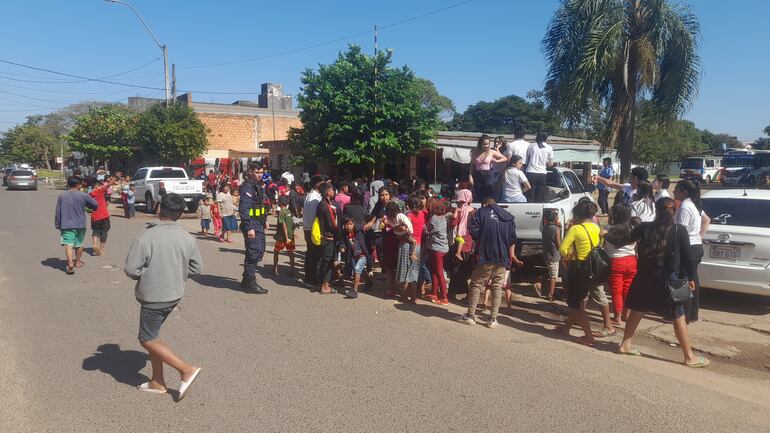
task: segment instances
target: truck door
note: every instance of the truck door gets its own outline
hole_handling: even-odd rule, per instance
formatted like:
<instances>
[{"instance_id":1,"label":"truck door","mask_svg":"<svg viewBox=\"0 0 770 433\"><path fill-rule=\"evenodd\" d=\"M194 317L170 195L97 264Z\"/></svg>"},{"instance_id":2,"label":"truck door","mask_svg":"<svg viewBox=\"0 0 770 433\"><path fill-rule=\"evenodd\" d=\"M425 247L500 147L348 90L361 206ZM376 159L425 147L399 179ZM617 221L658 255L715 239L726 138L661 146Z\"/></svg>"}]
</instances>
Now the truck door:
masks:
<instances>
[{"instance_id":1,"label":"truck door","mask_svg":"<svg viewBox=\"0 0 770 433\"><path fill-rule=\"evenodd\" d=\"M145 202L146 182L147 169L143 168L138 170L132 177L132 181L136 188L135 197L137 202Z\"/></svg>"}]
</instances>

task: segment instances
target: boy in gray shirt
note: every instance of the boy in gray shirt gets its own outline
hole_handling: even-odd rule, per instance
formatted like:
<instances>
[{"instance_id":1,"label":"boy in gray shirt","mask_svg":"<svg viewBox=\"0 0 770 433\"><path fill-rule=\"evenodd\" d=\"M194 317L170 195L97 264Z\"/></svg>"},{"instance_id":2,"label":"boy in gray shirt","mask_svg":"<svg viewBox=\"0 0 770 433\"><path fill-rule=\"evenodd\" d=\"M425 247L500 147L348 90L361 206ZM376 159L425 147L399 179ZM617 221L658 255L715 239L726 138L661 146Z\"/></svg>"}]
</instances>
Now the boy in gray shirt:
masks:
<instances>
[{"instance_id":1,"label":"boy in gray shirt","mask_svg":"<svg viewBox=\"0 0 770 433\"><path fill-rule=\"evenodd\" d=\"M178 356L163 342L158 338L160 327L179 302L184 294L186 278L201 274L202 268L202 260L194 238L176 222L183 212L186 206L185 200L177 194L170 193L164 196L160 205L160 222L150 228L132 243L124 264L124 270L127 276L137 281L135 291L136 300L141 304L139 333L138 338L141 344L149 353L152 366L152 377L150 381L142 384L137 388L143 391L162 394L167 392L165 381L163 375L163 363L170 365L181 374L181 382L178 399L182 399L193 382L197 377L201 369L186 362Z\"/></svg>"}]
</instances>

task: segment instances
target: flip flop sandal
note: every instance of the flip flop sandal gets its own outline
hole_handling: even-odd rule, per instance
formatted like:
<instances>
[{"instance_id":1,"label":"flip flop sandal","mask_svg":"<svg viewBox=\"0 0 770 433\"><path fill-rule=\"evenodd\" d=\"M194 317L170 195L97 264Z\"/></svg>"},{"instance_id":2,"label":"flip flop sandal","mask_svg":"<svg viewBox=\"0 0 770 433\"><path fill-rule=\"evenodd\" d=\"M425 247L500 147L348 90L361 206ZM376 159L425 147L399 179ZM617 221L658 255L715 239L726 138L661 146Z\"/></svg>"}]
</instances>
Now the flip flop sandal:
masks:
<instances>
[{"instance_id":1,"label":"flip flop sandal","mask_svg":"<svg viewBox=\"0 0 770 433\"><path fill-rule=\"evenodd\" d=\"M157 394L163 394L167 393L167 390L157 390L159 389L150 388L149 383L150 382L145 382L138 386L137 387L138 390L145 392Z\"/></svg>"},{"instance_id":2,"label":"flip flop sandal","mask_svg":"<svg viewBox=\"0 0 770 433\"><path fill-rule=\"evenodd\" d=\"M592 331L592 333L594 337L605 338L609 336L614 335L618 332L616 331L610 332L603 328L602 327L601 331Z\"/></svg>"},{"instance_id":3,"label":"flip flop sandal","mask_svg":"<svg viewBox=\"0 0 770 433\"><path fill-rule=\"evenodd\" d=\"M710 364L710 360L707 359L703 357L698 357L698 362L694 363L686 363L684 364L688 367L695 368L700 368L705 367Z\"/></svg>"},{"instance_id":4,"label":"flip flop sandal","mask_svg":"<svg viewBox=\"0 0 770 433\"><path fill-rule=\"evenodd\" d=\"M67 266L65 272L68 275L73 275L75 273L74 268L75 267Z\"/></svg>"},{"instance_id":5,"label":"flip flop sandal","mask_svg":"<svg viewBox=\"0 0 770 433\"><path fill-rule=\"evenodd\" d=\"M576 343L589 347L594 347L596 343L587 341L582 337L579 337L575 339L575 342L578 342Z\"/></svg>"},{"instance_id":6,"label":"flip flop sandal","mask_svg":"<svg viewBox=\"0 0 770 433\"><path fill-rule=\"evenodd\" d=\"M642 355L640 351L637 349L632 349L628 351L622 351L618 350L618 353L622 355L633 356L640 356Z\"/></svg>"},{"instance_id":7,"label":"flip flop sandal","mask_svg":"<svg viewBox=\"0 0 770 433\"><path fill-rule=\"evenodd\" d=\"M178 401L181 401L186 395L189 389L196 379L201 370L200 366L194 372L188 380L189 381L181 381L179 393Z\"/></svg>"}]
</instances>

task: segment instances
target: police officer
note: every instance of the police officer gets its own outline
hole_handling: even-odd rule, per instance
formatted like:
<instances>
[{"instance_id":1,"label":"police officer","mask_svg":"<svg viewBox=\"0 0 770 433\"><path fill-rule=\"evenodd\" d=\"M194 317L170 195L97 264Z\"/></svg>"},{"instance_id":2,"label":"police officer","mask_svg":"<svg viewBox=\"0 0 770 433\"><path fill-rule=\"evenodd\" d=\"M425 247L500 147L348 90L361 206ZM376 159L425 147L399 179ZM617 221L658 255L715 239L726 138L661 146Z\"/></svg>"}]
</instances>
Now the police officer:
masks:
<instances>
[{"instance_id":1,"label":"police officer","mask_svg":"<svg viewBox=\"0 0 770 433\"><path fill-rule=\"evenodd\" d=\"M261 286L256 282L256 267L263 257L266 248L265 231L267 216L267 210L265 206L265 195L260 180L263 174L263 165L259 162L251 162L244 174L244 181L240 188L239 216L241 220L240 229L243 233L245 246L244 271L241 286L246 293L265 294L269 291Z\"/></svg>"}]
</instances>

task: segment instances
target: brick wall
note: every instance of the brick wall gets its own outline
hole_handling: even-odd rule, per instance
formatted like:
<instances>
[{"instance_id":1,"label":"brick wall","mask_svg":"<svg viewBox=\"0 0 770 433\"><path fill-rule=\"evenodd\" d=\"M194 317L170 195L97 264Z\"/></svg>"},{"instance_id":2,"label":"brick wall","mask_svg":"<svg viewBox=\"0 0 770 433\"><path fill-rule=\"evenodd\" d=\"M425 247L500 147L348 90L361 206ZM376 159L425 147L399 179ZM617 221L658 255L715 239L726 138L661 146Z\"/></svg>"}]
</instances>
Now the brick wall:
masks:
<instances>
[{"instance_id":1,"label":"brick wall","mask_svg":"<svg viewBox=\"0 0 770 433\"><path fill-rule=\"evenodd\" d=\"M275 136L273 133L273 116L269 115L257 116L259 140L262 143L268 141L280 141L287 140L290 127L299 128L303 127L299 117L275 117Z\"/></svg>"},{"instance_id":2,"label":"brick wall","mask_svg":"<svg viewBox=\"0 0 770 433\"><path fill-rule=\"evenodd\" d=\"M203 124L210 130L208 135L209 147L212 150L232 150L242 152L256 152L260 150L256 147L255 133L255 127L256 119L254 116L238 115L226 115L203 113L196 113Z\"/></svg>"}]
</instances>

